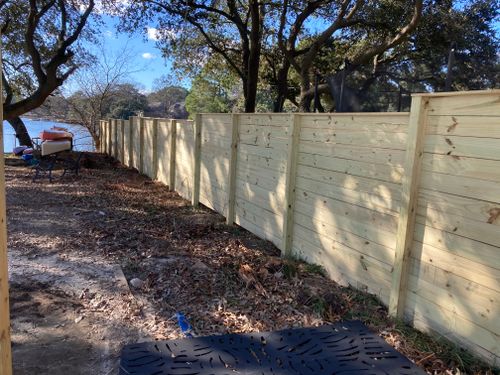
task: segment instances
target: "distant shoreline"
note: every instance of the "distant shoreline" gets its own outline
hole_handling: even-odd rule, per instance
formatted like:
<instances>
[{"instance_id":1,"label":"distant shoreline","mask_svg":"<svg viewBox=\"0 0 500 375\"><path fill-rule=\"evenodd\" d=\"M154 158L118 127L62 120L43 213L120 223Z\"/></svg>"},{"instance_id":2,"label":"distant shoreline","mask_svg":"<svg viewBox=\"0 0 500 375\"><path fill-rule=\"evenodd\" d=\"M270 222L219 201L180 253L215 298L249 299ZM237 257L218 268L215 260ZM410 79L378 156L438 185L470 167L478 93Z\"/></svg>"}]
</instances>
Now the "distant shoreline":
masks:
<instances>
[{"instance_id":1,"label":"distant shoreline","mask_svg":"<svg viewBox=\"0 0 500 375\"><path fill-rule=\"evenodd\" d=\"M81 123L75 120L65 119L53 118L36 116L28 115L23 115L22 118L25 118L32 121L43 121L61 123L73 125L83 126Z\"/></svg>"}]
</instances>

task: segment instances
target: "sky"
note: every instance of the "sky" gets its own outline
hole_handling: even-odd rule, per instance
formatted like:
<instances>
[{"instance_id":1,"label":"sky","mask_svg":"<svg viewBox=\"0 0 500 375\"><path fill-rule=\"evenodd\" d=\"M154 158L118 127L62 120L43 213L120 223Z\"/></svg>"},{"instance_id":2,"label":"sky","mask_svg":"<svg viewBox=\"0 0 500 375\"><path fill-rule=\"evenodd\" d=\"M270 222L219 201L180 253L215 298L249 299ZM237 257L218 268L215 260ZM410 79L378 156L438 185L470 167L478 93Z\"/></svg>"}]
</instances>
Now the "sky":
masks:
<instances>
[{"instance_id":1,"label":"sky","mask_svg":"<svg viewBox=\"0 0 500 375\"><path fill-rule=\"evenodd\" d=\"M172 65L171 60L162 57L161 52L156 46L156 34L153 25L148 26L145 33L137 32L134 34L117 33L118 17L105 14L101 14L104 24L102 28L102 39L106 49L116 53L122 52L125 45L132 51L136 59L137 71L131 74L131 80L138 85L141 90L146 93L152 92L155 80L164 76L173 76ZM173 82L188 88L190 87L190 79L185 79L179 82ZM493 26L499 35L500 33L500 21L496 21Z\"/></svg>"},{"instance_id":2,"label":"sky","mask_svg":"<svg viewBox=\"0 0 500 375\"><path fill-rule=\"evenodd\" d=\"M161 52L155 45L156 41L156 35L155 30L152 26L147 29L147 35L138 32L132 35L123 33L118 33L116 28L119 18L107 15L103 15L104 26L102 28L102 38L104 45L106 51L111 51L115 54L121 53L126 46L137 60L133 67L138 71L131 74L132 81L139 85L140 89L145 92L152 92L154 81L163 76L167 76L172 74L172 66L171 61L162 57ZM181 86L189 87L189 81L178 82Z\"/></svg>"}]
</instances>

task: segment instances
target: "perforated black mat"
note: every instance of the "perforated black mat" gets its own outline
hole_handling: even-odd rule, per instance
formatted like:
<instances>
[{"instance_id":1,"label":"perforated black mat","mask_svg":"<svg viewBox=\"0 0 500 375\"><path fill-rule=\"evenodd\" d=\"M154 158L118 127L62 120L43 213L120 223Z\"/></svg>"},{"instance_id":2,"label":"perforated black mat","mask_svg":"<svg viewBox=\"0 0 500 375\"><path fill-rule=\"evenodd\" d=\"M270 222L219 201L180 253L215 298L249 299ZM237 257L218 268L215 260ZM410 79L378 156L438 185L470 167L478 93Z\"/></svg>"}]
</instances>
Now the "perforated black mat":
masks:
<instances>
[{"instance_id":1,"label":"perforated black mat","mask_svg":"<svg viewBox=\"0 0 500 375\"><path fill-rule=\"evenodd\" d=\"M370 330L359 321L351 321L315 328L300 328L271 332L248 334L231 334L127 345L122 351L120 374L167 375L277 375L370 374L426 374Z\"/></svg>"}]
</instances>

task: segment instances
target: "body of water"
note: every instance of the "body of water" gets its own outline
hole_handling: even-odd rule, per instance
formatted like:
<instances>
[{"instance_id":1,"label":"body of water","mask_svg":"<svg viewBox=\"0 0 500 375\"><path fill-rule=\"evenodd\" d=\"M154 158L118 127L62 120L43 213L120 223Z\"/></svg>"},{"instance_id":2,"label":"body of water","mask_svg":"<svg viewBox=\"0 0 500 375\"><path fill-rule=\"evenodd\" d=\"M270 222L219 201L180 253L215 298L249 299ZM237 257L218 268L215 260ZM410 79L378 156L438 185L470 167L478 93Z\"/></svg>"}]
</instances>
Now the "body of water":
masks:
<instances>
[{"instance_id":1,"label":"body of water","mask_svg":"<svg viewBox=\"0 0 500 375\"><path fill-rule=\"evenodd\" d=\"M26 127L31 138L37 137L42 130L47 130L54 126L66 127L74 136L73 142L74 144L74 149L78 151L93 151L95 150L91 136L87 129L79 125L68 124L59 122L38 120L32 120L25 118L23 118ZM11 125L5 120L3 125L4 145L4 152L8 153L12 152L13 148L20 144L15 136L15 132Z\"/></svg>"}]
</instances>

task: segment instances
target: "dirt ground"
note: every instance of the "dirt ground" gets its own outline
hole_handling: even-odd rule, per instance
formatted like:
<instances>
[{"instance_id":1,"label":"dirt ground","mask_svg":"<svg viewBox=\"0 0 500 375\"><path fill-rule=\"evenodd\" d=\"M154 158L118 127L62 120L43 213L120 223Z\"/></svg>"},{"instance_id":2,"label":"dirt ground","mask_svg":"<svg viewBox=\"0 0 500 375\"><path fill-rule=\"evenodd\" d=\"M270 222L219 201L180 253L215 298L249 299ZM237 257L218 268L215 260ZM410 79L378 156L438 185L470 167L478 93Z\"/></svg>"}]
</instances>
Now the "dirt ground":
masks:
<instances>
[{"instance_id":1,"label":"dirt ground","mask_svg":"<svg viewBox=\"0 0 500 375\"><path fill-rule=\"evenodd\" d=\"M468 355L386 319L386 311L376 298L354 290L341 287L324 277L319 267L283 261L275 247L240 228L226 226L222 217L204 208L195 209L168 188L94 154L79 178L69 177L50 183L46 180L32 184L30 170L8 159L6 169L9 260L13 354L15 374L117 374L120 349L126 344L146 340L178 338L182 335L173 316L177 312L184 313L198 335L280 329L285 327L318 325L343 319L360 318L405 355L431 373L457 373L459 368L474 373L493 373ZM132 278L138 278L141 285L129 285Z\"/></svg>"}]
</instances>

